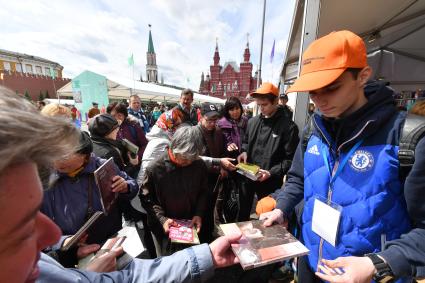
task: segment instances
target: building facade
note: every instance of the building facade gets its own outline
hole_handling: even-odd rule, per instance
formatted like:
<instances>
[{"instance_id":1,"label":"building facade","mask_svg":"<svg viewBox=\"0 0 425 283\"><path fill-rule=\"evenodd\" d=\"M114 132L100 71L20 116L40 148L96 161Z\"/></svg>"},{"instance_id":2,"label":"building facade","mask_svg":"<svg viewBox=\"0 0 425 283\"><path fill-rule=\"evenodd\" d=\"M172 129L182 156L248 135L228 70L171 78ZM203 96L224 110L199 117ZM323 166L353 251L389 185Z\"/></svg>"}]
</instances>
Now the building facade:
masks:
<instances>
[{"instance_id":1,"label":"building facade","mask_svg":"<svg viewBox=\"0 0 425 283\"><path fill-rule=\"evenodd\" d=\"M247 103L247 95L256 89L257 85L257 71L252 77L253 66L250 60L250 56L249 43L247 42L243 55L244 61L238 65L233 61L225 62L224 66L220 66L220 58L217 42L216 45L213 60L213 65L210 66L209 72L206 76L206 78L202 72L199 90L201 94L213 96L225 99L231 96L237 96L243 103Z\"/></svg>"},{"instance_id":2,"label":"building facade","mask_svg":"<svg viewBox=\"0 0 425 283\"><path fill-rule=\"evenodd\" d=\"M56 90L63 86L71 80L67 79L63 79L62 74L63 66L55 62L39 57L0 49L0 85L1 85L10 89L21 95L25 95L35 101L44 96L44 98L56 98Z\"/></svg>"}]
</instances>

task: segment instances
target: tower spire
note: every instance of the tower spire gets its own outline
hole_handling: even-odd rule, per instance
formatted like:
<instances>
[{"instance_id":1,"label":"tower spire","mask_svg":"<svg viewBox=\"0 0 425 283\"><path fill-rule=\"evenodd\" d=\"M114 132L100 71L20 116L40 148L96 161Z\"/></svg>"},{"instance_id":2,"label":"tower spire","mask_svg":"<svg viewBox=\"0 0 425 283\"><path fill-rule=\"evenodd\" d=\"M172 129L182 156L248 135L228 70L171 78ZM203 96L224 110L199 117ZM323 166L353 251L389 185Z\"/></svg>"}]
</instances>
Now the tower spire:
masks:
<instances>
[{"instance_id":1,"label":"tower spire","mask_svg":"<svg viewBox=\"0 0 425 283\"><path fill-rule=\"evenodd\" d=\"M148 82L152 82L157 83L158 81L158 71L156 63L156 56L153 43L151 29L151 24L149 24L149 31L148 48L147 55L146 74L146 78Z\"/></svg>"},{"instance_id":2,"label":"tower spire","mask_svg":"<svg viewBox=\"0 0 425 283\"><path fill-rule=\"evenodd\" d=\"M249 33L247 33L247 39L246 48L245 48L243 56L244 60L245 63L249 62L250 58L249 42Z\"/></svg>"},{"instance_id":3,"label":"tower spire","mask_svg":"<svg viewBox=\"0 0 425 283\"><path fill-rule=\"evenodd\" d=\"M215 51L213 59L214 60L214 64L216 67L219 63L220 59L218 48L218 39L216 36L216 44Z\"/></svg>"}]
</instances>

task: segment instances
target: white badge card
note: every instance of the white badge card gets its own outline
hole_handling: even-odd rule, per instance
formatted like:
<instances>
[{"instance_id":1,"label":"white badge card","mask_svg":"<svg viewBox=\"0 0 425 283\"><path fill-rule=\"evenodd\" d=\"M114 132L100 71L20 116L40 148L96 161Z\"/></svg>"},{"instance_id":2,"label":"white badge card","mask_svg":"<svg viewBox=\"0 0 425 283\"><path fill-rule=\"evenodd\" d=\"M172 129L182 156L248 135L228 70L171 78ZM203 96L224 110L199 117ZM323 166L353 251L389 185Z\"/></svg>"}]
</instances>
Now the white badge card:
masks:
<instances>
[{"instance_id":1,"label":"white badge card","mask_svg":"<svg viewBox=\"0 0 425 283\"><path fill-rule=\"evenodd\" d=\"M312 221L312 231L319 235L322 238L329 243L334 246L336 245L336 239L341 215L342 207L336 204L332 203L329 205L325 202L316 197L314 201L314 205Z\"/></svg>"}]
</instances>

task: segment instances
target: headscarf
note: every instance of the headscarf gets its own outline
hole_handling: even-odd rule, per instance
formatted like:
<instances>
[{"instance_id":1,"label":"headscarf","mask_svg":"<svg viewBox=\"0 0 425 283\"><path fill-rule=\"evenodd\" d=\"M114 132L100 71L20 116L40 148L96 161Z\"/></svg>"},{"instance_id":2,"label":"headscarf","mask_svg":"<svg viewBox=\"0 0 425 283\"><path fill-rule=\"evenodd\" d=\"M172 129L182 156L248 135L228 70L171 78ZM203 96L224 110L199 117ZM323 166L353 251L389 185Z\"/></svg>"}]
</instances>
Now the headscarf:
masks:
<instances>
[{"instance_id":1,"label":"headscarf","mask_svg":"<svg viewBox=\"0 0 425 283\"><path fill-rule=\"evenodd\" d=\"M156 123L156 127L157 126L164 131L165 131L170 135L172 135L175 131L177 127L177 126L182 122L178 123L178 120L182 121L183 119L183 113L178 109L174 108L161 114Z\"/></svg>"}]
</instances>

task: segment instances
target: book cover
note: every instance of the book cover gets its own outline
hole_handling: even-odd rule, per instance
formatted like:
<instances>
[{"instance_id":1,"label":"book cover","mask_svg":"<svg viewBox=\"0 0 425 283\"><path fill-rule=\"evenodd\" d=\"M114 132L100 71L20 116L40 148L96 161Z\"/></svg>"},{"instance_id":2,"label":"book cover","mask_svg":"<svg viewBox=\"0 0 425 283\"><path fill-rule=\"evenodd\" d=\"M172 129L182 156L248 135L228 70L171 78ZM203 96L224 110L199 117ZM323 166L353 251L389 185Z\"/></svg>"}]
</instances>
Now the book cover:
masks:
<instances>
[{"instance_id":1,"label":"book cover","mask_svg":"<svg viewBox=\"0 0 425 283\"><path fill-rule=\"evenodd\" d=\"M242 237L236 244L232 244L232 250L239 259L242 267L245 271L251 269L272 263L308 254L309 250L283 227L280 225L275 225L268 227L263 226L263 221L257 220L225 224L219 225L225 235L242 232Z\"/></svg>"},{"instance_id":2,"label":"book cover","mask_svg":"<svg viewBox=\"0 0 425 283\"><path fill-rule=\"evenodd\" d=\"M254 164L246 163L240 163L235 166L238 168L237 173L238 173L254 181L256 181L258 178L258 174L260 167Z\"/></svg>"},{"instance_id":3,"label":"book cover","mask_svg":"<svg viewBox=\"0 0 425 283\"><path fill-rule=\"evenodd\" d=\"M171 242L175 243L194 244L199 244L200 242L197 233L196 228L193 228L189 227L191 222L190 220L174 220L177 224L177 226L171 226L169 230L169 237L171 241Z\"/></svg>"},{"instance_id":4,"label":"book cover","mask_svg":"<svg viewBox=\"0 0 425 283\"><path fill-rule=\"evenodd\" d=\"M102 207L104 212L106 216L111 209L117 198L119 194L112 191L112 178L118 174L112 157L111 157L97 169L94 173L95 180L98 187L101 198Z\"/></svg>"},{"instance_id":5,"label":"book cover","mask_svg":"<svg viewBox=\"0 0 425 283\"><path fill-rule=\"evenodd\" d=\"M80 239L89 232L90 228L93 227L94 223L104 214L102 211L96 211L73 236L71 236L66 245L62 246L61 249L62 251L66 251L72 247L76 244L77 244Z\"/></svg>"}]
</instances>

